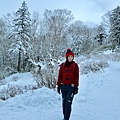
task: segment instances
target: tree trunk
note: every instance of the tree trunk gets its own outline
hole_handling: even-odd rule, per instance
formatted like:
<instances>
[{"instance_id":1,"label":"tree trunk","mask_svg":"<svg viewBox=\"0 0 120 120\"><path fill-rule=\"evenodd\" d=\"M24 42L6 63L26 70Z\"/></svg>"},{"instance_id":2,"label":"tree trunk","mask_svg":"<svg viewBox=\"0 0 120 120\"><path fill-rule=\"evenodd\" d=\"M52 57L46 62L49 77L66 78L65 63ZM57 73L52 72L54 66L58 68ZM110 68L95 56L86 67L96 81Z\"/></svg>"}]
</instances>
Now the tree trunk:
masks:
<instances>
[{"instance_id":1,"label":"tree trunk","mask_svg":"<svg viewBox=\"0 0 120 120\"><path fill-rule=\"evenodd\" d=\"M18 63L18 69L17 67L18 72L22 71L20 70L21 58L21 47L19 50Z\"/></svg>"}]
</instances>

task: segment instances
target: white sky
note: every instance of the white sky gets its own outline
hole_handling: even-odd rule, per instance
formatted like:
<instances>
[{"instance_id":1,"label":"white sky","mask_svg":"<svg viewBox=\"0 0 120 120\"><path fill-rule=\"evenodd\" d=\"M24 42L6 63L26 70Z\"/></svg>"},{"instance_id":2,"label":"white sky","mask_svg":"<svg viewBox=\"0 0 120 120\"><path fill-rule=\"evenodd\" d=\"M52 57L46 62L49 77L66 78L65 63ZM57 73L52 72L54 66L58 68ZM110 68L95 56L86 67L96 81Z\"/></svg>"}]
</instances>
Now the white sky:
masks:
<instances>
[{"instance_id":1,"label":"white sky","mask_svg":"<svg viewBox=\"0 0 120 120\"><path fill-rule=\"evenodd\" d=\"M120 0L24 0L27 3L27 5L31 14L35 11L37 11L41 14L43 14L45 9L51 10L58 9L66 9L71 10L76 20L79 20L83 22L90 22L99 23L102 15L106 13L107 11L112 10L118 6L120 6ZM15 12L20 8L23 1L23 0L5 0L0 0L0 18L4 13L4 15L8 13L12 13L13 11Z\"/></svg>"}]
</instances>

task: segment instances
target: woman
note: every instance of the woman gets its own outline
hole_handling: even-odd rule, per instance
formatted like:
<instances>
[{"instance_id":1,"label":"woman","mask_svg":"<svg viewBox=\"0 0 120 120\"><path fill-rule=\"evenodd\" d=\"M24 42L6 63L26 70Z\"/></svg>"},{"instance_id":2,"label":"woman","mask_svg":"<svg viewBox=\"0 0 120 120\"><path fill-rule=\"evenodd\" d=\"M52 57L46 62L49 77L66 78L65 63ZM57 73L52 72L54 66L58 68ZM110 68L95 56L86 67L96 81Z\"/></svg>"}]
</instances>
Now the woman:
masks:
<instances>
[{"instance_id":1,"label":"woman","mask_svg":"<svg viewBox=\"0 0 120 120\"><path fill-rule=\"evenodd\" d=\"M71 48L68 48L66 54L66 60L65 62L61 64L59 71L57 84L58 88L57 86L57 91L60 95L60 90L62 94L63 106L63 111L64 119L62 120L69 120L71 112L71 108L72 102L74 95L78 93L79 77L79 68L76 62L72 60L74 59L74 53L69 49Z\"/></svg>"}]
</instances>

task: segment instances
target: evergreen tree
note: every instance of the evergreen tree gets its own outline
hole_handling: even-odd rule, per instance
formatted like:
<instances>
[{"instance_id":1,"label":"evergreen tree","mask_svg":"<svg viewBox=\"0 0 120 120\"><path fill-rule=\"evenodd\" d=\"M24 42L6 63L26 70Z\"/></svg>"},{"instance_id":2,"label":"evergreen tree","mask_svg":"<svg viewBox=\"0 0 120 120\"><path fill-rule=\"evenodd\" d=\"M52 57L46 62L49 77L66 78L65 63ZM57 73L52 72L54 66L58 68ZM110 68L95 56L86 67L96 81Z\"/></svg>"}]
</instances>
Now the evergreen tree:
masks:
<instances>
[{"instance_id":1,"label":"evergreen tree","mask_svg":"<svg viewBox=\"0 0 120 120\"><path fill-rule=\"evenodd\" d=\"M10 38L14 39L13 40L13 42L11 44L11 49L9 50L12 54L14 58L17 57L17 68L18 72L27 70L27 68L26 68L28 64L29 55L31 51L32 46L31 43L30 39L31 37L30 32L31 24L30 11L29 13L28 8L25 2L25 0L22 4L21 8L19 8L19 9L15 14L15 19L13 21L13 29L12 34Z\"/></svg>"},{"instance_id":2,"label":"evergreen tree","mask_svg":"<svg viewBox=\"0 0 120 120\"><path fill-rule=\"evenodd\" d=\"M74 38L72 43L71 46L72 50L74 51L75 55L79 55L81 53L83 46L82 47L83 37L80 35L75 36L77 37L73 36L76 38Z\"/></svg>"},{"instance_id":3,"label":"evergreen tree","mask_svg":"<svg viewBox=\"0 0 120 120\"><path fill-rule=\"evenodd\" d=\"M107 35L107 34L104 27L102 26L104 25L100 25L98 28L97 33L95 37L95 38L99 44L99 45L103 45L103 42L105 42Z\"/></svg>"},{"instance_id":4,"label":"evergreen tree","mask_svg":"<svg viewBox=\"0 0 120 120\"><path fill-rule=\"evenodd\" d=\"M120 6L116 6L118 7L116 8L115 9L111 11L110 22L111 27L110 30L111 34L112 44L113 49L117 48L115 47L120 47Z\"/></svg>"}]
</instances>

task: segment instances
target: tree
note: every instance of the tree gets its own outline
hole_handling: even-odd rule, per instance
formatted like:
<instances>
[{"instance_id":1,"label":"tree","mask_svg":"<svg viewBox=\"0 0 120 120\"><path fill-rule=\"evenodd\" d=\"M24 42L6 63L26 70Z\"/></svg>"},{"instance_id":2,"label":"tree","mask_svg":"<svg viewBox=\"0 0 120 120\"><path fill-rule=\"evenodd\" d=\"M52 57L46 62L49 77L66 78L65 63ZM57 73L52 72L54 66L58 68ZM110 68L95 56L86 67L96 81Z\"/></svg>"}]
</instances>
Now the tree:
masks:
<instances>
[{"instance_id":1,"label":"tree","mask_svg":"<svg viewBox=\"0 0 120 120\"><path fill-rule=\"evenodd\" d=\"M5 24L3 20L1 18L0 20L0 80L3 79L3 69L5 65L6 49L4 40L5 32Z\"/></svg>"},{"instance_id":2,"label":"tree","mask_svg":"<svg viewBox=\"0 0 120 120\"><path fill-rule=\"evenodd\" d=\"M109 11L102 16L102 20L101 24L105 29L105 30L107 33L108 35L110 31L110 17L111 11Z\"/></svg>"},{"instance_id":3,"label":"tree","mask_svg":"<svg viewBox=\"0 0 120 120\"><path fill-rule=\"evenodd\" d=\"M116 6L118 7L116 8L111 11L110 20L110 30L112 42L112 48L113 50L117 48L118 47L120 47L120 6Z\"/></svg>"},{"instance_id":4,"label":"tree","mask_svg":"<svg viewBox=\"0 0 120 120\"><path fill-rule=\"evenodd\" d=\"M27 69L26 67L27 67L28 60L31 52L31 48L32 48L30 39L31 37L31 32L30 27L31 29L31 23L30 12L28 10L27 3L26 5L25 0L22 4L21 8L19 8L19 9L15 14L15 19L13 21L13 30L11 34L10 39L13 39L13 42L11 43L11 47L9 51L12 55L14 58L16 55L17 59L18 66L17 69L19 73L22 69L23 71Z\"/></svg>"},{"instance_id":5,"label":"tree","mask_svg":"<svg viewBox=\"0 0 120 120\"><path fill-rule=\"evenodd\" d=\"M31 31L32 39L31 37L32 47L32 54L31 59L34 61L38 62L40 59L40 55L39 55L41 50L40 45L41 47L41 36L39 34L43 31L39 29L41 28L39 27L43 24L40 22L40 16L38 12L34 12L32 16L31 23Z\"/></svg>"},{"instance_id":6,"label":"tree","mask_svg":"<svg viewBox=\"0 0 120 120\"><path fill-rule=\"evenodd\" d=\"M102 26L104 25L99 25L96 36L95 37L95 38L101 47L102 44L103 46L103 41L104 43L107 36L107 34L104 27Z\"/></svg>"},{"instance_id":7,"label":"tree","mask_svg":"<svg viewBox=\"0 0 120 120\"><path fill-rule=\"evenodd\" d=\"M83 29L83 23L80 21L78 20L76 21L72 24L70 25L69 30L69 35L68 33L69 39L70 39L69 44L76 55L79 55L81 51L83 46L82 47L83 35L82 33Z\"/></svg>"},{"instance_id":8,"label":"tree","mask_svg":"<svg viewBox=\"0 0 120 120\"><path fill-rule=\"evenodd\" d=\"M73 15L70 13L72 12L66 9L57 9L53 11L49 10L45 10L44 15L43 13L44 17L44 24L46 32L45 35L47 49L47 53L49 50L52 57L53 55L53 58L58 59L58 57L62 47L60 46L66 45L67 41L66 43L67 40L66 39L68 28L68 27L73 19Z\"/></svg>"},{"instance_id":9,"label":"tree","mask_svg":"<svg viewBox=\"0 0 120 120\"><path fill-rule=\"evenodd\" d=\"M75 21L69 28L69 37L71 41L70 44L72 45L70 45L73 50L74 50L76 55L78 55L82 53L87 52L90 47L91 43L91 41L92 35L91 37L92 33L91 35L92 32L90 28L89 29L86 25L82 25L84 24L80 21Z\"/></svg>"}]
</instances>

